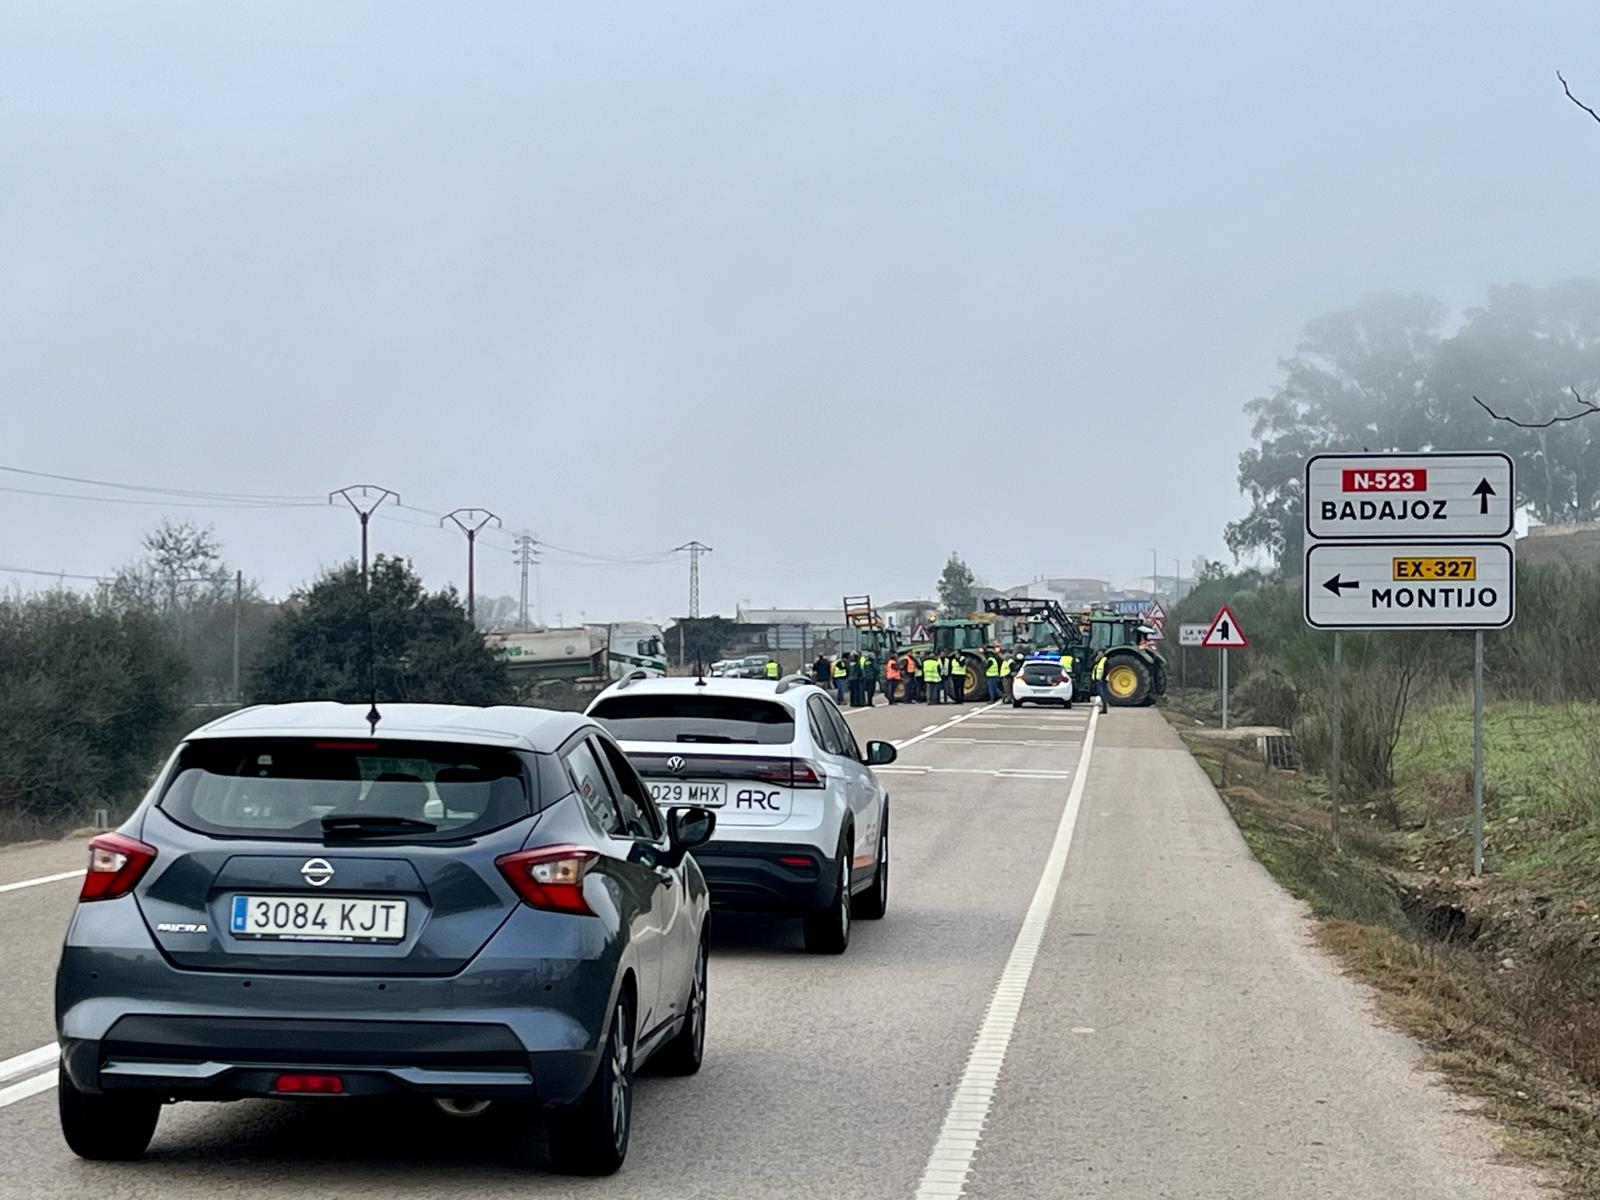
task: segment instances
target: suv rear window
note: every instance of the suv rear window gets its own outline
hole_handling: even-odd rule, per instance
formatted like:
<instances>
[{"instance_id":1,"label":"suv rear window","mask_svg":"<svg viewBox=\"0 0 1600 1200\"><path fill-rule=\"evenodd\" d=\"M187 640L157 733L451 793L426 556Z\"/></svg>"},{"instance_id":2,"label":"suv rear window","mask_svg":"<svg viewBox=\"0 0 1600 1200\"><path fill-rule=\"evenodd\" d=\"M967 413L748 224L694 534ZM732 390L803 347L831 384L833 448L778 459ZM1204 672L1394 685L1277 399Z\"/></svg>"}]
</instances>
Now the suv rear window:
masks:
<instances>
[{"instance_id":1,"label":"suv rear window","mask_svg":"<svg viewBox=\"0 0 1600 1200\"><path fill-rule=\"evenodd\" d=\"M615 696L600 700L588 714L620 740L720 744L789 744L795 739L794 715L786 706L774 702L738 697L696 694L676 695L658 693L651 695Z\"/></svg>"},{"instance_id":2,"label":"suv rear window","mask_svg":"<svg viewBox=\"0 0 1600 1200\"><path fill-rule=\"evenodd\" d=\"M536 780L514 753L493 747L406 741L282 738L204 739L185 745L158 807L181 825L206 833L299 840L401 838L409 842L452 841L504 826L536 810Z\"/></svg>"}]
</instances>

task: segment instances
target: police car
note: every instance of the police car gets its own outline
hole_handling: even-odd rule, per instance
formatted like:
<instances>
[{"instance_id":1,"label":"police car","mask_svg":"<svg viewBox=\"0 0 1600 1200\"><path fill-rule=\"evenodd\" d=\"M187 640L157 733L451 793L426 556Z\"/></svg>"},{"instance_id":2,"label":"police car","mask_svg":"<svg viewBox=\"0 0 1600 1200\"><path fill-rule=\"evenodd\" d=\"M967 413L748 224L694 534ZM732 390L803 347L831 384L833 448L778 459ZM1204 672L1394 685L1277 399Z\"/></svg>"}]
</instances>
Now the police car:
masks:
<instances>
[{"instance_id":1,"label":"police car","mask_svg":"<svg viewBox=\"0 0 1600 1200\"><path fill-rule=\"evenodd\" d=\"M889 867L889 796L871 768L893 762L898 752L888 741L867 741L864 751L828 692L798 674L778 681L730 678L646 677L636 672L599 694L586 712L616 738L660 806L702 806L718 814L714 835L693 853L709 884L713 906L802 917L807 950L838 955L847 948L853 919L880 919L887 908Z\"/></svg>"},{"instance_id":2,"label":"police car","mask_svg":"<svg viewBox=\"0 0 1600 1200\"><path fill-rule=\"evenodd\" d=\"M1038 654L1027 658L1013 678L1012 707L1021 707L1024 703L1043 704L1059 704L1070 709L1075 699L1071 671L1063 668L1060 654Z\"/></svg>"}]
</instances>

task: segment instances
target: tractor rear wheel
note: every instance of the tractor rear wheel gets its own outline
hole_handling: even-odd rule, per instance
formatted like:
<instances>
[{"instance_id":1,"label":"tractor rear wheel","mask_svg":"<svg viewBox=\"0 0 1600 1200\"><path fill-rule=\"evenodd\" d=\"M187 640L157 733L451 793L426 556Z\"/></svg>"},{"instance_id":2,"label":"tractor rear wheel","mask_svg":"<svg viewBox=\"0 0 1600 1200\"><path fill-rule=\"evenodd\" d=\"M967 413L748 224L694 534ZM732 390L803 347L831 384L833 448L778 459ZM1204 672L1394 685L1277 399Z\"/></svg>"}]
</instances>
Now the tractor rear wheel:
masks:
<instances>
[{"instance_id":1,"label":"tractor rear wheel","mask_svg":"<svg viewBox=\"0 0 1600 1200\"><path fill-rule=\"evenodd\" d=\"M1122 707L1134 707L1149 704L1152 688L1152 675L1149 665L1137 656L1125 653L1113 655L1106 666L1104 680L1111 705Z\"/></svg>"}]
</instances>

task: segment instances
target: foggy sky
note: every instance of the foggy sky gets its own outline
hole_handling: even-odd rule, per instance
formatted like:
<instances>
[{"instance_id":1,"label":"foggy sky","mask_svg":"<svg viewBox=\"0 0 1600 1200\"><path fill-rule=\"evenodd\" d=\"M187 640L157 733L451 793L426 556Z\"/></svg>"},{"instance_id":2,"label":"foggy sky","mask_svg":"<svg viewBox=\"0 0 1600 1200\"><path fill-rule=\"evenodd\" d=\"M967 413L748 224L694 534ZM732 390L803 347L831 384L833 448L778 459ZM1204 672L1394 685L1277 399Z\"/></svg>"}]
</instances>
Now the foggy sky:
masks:
<instances>
[{"instance_id":1,"label":"foggy sky","mask_svg":"<svg viewBox=\"0 0 1600 1200\"><path fill-rule=\"evenodd\" d=\"M174 489L317 497L350 482L382 483L420 510L492 507L507 526L480 554L479 594L515 593L511 530L592 555L649 557L695 537L715 548L703 565L702 610L926 595L953 548L995 586L1046 573L1134 578L1200 554L1224 558L1221 526L1244 510L1234 473L1249 430L1240 404L1270 387L1306 319L1379 288L1426 290L1457 308L1482 301L1488 284L1595 274L1600 129L1561 96L1554 69L1600 104L1600 10L1592 4L1039 3L1035 4L69 4L0 2L0 464ZM128 559L162 512L211 522L245 572L280 594L356 551L356 519L343 508L240 509L97 503L0 492L0 564L99 574ZM685 610L684 563L600 564L548 551L541 576L546 618L668 616ZM465 543L420 512L373 525L375 549L411 555L432 585L465 581ZM0 487L108 492L0 474Z\"/></svg>"}]
</instances>

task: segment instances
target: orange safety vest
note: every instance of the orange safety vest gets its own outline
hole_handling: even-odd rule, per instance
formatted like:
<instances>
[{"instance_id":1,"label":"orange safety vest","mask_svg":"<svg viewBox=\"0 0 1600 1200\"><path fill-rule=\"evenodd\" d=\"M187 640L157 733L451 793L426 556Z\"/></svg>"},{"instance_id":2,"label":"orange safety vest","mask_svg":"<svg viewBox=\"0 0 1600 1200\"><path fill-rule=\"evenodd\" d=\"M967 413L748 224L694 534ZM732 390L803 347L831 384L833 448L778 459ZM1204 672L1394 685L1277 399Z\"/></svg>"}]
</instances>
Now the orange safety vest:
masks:
<instances>
[{"instance_id":1,"label":"orange safety vest","mask_svg":"<svg viewBox=\"0 0 1600 1200\"><path fill-rule=\"evenodd\" d=\"M885 661L884 672L886 679L896 681L900 680L900 673L899 660L891 656Z\"/></svg>"}]
</instances>

